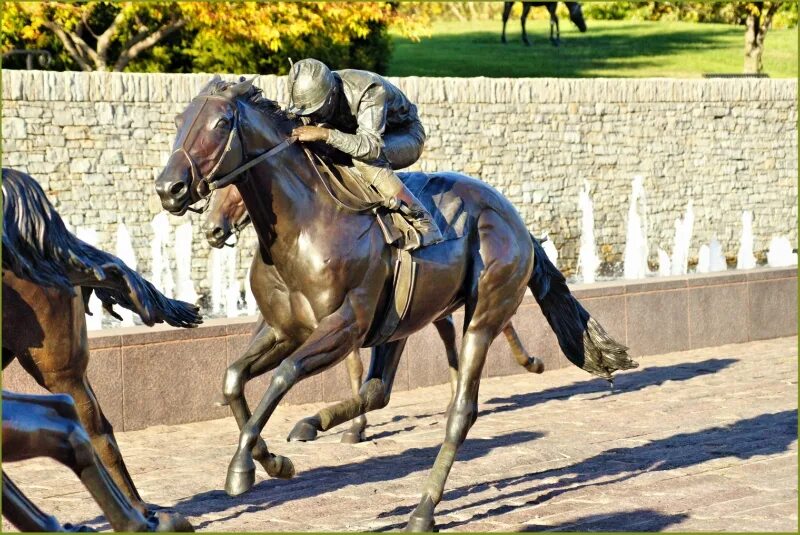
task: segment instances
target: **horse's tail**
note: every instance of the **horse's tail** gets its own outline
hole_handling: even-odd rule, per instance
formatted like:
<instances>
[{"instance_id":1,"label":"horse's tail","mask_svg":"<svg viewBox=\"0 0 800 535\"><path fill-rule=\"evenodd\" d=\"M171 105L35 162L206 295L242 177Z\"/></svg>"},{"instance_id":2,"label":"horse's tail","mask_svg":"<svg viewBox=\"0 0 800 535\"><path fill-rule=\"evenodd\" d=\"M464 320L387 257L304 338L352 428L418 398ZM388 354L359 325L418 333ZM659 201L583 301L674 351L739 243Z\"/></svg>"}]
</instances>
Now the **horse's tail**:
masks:
<instances>
[{"instance_id":1,"label":"horse's tail","mask_svg":"<svg viewBox=\"0 0 800 535\"><path fill-rule=\"evenodd\" d=\"M628 348L616 342L588 312L571 293L562 274L550 261L538 241L531 235L534 247L534 269L528 285L548 322L556 335L561 349L565 355L572 363L588 372L599 376L611 382L614 371L639 367L627 354Z\"/></svg>"},{"instance_id":2,"label":"horse's tail","mask_svg":"<svg viewBox=\"0 0 800 535\"><path fill-rule=\"evenodd\" d=\"M114 317L113 305L119 305L138 314L146 325L163 322L180 327L191 327L203 322L196 305L167 298L149 282L119 259L82 241L69 232L37 182L26 174L10 169L2 169L3 212L2 267L19 277L42 286L55 288L74 294L74 285L93 289L105 307Z\"/></svg>"}]
</instances>

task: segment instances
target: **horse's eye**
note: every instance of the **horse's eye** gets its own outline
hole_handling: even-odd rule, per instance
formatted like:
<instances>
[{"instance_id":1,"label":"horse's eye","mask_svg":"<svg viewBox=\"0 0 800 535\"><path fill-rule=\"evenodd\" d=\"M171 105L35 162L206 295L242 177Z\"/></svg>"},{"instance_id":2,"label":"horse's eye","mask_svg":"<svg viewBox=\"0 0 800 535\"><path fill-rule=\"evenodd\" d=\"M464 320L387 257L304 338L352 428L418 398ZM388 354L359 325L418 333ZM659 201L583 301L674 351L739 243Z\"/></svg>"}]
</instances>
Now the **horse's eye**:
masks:
<instances>
[{"instance_id":1,"label":"horse's eye","mask_svg":"<svg viewBox=\"0 0 800 535\"><path fill-rule=\"evenodd\" d=\"M224 129L228 127L230 123L229 119L225 117L223 117L218 120L214 127L216 129Z\"/></svg>"}]
</instances>

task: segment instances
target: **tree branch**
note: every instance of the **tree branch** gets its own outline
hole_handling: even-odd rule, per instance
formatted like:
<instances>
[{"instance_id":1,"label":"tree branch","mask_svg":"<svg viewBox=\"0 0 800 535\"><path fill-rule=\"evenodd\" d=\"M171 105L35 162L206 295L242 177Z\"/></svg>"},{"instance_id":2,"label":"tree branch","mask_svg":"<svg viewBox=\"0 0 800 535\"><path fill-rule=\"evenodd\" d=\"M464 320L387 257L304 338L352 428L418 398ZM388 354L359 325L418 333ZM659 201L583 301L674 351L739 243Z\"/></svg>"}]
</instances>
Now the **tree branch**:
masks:
<instances>
[{"instance_id":1,"label":"tree branch","mask_svg":"<svg viewBox=\"0 0 800 535\"><path fill-rule=\"evenodd\" d=\"M153 46L161 40L186 25L187 20L181 19L174 19L170 22L161 26L156 30L150 33L142 32L128 42L123 50L114 66L114 71L122 71L128 63L139 55L143 51Z\"/></svg>"},{"instance_id":2,"label":"tree branch","mask_svg":"<svg viewBox=\"0 0 800 535\"><path fill-rule=\"evenodd\" d=\"M115 34L119 26L124 22L125 18L124 9L121 9L107 29L99 36L97 38L97 42L96 47L98 56L103 59L103 63L108 63L108 53L111 40Z\"/></svg>"},{"instance_id":3,"label":"tree branch","mask_svg":"<svg viewBox=\"0 0 800 535\"><path fill-rule=\"evenodd\" d=\"M51 31L56 35L72 58L78 63L82 70L87 71L93 71L94 69L90 64L87 57L76 46L72 39L72 35L67 32L58 25L50 21L46 21L42 25Z\"/></svg>"}]
</instances>

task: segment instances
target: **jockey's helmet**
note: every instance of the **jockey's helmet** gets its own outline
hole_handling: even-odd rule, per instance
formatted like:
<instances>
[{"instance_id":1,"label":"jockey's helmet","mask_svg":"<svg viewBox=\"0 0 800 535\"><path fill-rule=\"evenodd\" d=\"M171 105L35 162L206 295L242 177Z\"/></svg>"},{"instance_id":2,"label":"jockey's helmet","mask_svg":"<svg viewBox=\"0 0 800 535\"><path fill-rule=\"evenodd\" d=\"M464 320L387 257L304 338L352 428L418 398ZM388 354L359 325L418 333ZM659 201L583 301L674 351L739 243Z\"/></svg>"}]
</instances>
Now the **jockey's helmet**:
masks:
<instances>
[{"instance_id":1,"label":"jockey's helmet","mask_svg":"<svg viewBox=\"0 0 800 535\"><path fill-rule=\"evenodd\" d=\"M320 110L326 104L333 93L336 81L334 75L325 64L315 59L309 58L294 63L290 71L288 83L289 87L289 112L301 116L308 116Z\"/></svg>"}]
</instances>

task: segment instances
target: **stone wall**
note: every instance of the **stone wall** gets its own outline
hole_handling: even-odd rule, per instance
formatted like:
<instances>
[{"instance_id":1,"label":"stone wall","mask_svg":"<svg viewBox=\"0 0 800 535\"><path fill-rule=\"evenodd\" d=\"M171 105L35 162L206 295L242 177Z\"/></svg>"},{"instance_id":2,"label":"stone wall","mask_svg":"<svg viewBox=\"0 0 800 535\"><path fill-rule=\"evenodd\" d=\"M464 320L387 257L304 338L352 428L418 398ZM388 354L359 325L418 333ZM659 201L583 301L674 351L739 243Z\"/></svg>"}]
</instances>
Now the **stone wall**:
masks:
<instances>
[{"instance_id":1,"label":"stone wall","mask_svg":"<svg viewBox=\"0 0 800 535\"><path fill-rule=\"evenodd\" d=\"M410 77L392 80L417 103L430 137L418 168L425 170L458 170L484 179L509 197L537 236L547 232L560 251L559 266L567 272L575 270L580 237L579 191L588 183L593 201L598 252L606 268L622 261L632 178L644 176L651 260L655 262L657 247L671 252L676 218L681 217L691 199L695 215L690 257L696 257L700 245L718 237L731 260L738 250L742 210L752 210L756 254L763 254L773 236L785 236L797 242L797 81L791 80L747 79L672 80L668 79L471 79ZM70 226L97 229L100 246L114 252L118 221L130 228L141 272L150 274L152 230L149 223L161 209L151 183L169 155L175 131L173 118L210 78L206 75L71 73L3 70L3 165L25 170L38 179ZM199 292L208 292L210 255L200 232L201 215L190 214L194 227L193 278ZM260 75L255 82L270 98L285 101L284 78ZM249 263L252 246L238 251L240 275ZM242 237L250 244L255 241L251 230ZM174 226L184 221L170 217Z\"/></svg>"}]
</instances>

